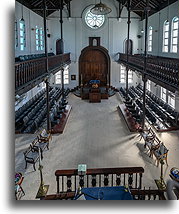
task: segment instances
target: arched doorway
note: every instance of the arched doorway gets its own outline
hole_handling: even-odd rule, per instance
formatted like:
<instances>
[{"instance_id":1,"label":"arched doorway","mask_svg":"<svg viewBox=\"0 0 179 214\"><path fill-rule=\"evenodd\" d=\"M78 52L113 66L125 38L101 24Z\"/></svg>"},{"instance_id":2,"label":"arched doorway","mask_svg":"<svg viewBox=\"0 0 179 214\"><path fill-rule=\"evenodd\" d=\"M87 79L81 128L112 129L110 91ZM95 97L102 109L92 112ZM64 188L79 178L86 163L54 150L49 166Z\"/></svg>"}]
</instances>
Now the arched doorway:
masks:
<instances>
[{"instance_id":1,"label":"arched doorway","mask_svg":"<svg viewBox=\"0 0 179 214\"><path fill-rule=\"evenodd\" d=\"M133 42L130 38L129 41L129 49L128 54L132 55L133 51ZM127 54L127 40L128 42L127 38L124 42L125 54Z\"/></svg>"},{"instance_id":2,"label":"arched doorway","mask_svg":"<svg viewBox=\"0 0 179 214\"><path fill-rule=\"evenodd\" d=\"M64 47L63 40L61 39L57 39L56 42L56 55L63 54L64 52Z\"/></svg>"},{"instance_id":3,"label":"arched doorway","mask_svg":"<svg viewBox=\"0 0 179 214\"><path fill-rule=\"evenodd\" d=\"M105 47L97 46L88 46L81 51L81 54L79 60L79 84L87 85L88 84L90 80L100 80L100 84L101 86L105 86L110 85L110 57L109 57L107 49L103 48Z\"/></svg>"}]
</instances>

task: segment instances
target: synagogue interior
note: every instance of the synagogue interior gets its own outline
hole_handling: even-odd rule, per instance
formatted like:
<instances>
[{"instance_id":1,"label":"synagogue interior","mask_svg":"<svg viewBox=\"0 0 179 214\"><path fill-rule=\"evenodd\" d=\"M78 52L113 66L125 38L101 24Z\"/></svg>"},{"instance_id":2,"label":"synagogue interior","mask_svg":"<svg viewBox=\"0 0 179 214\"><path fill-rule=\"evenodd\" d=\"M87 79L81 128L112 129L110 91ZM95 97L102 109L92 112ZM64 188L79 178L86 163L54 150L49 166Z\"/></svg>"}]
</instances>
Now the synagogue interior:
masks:
<instances>
[{"instance_id":1,"label":"synagogue interior","mask_svg":"<svg viewBox=\"0 0 179 214\"><path fill-rule=\"evenodd\" d=\"M15 0L14 36L15 60L15 192L15 200L179 200L179 163L178 159L179 149L179 29L179 0L51 0Z\"/></svg>"}]
</instances>

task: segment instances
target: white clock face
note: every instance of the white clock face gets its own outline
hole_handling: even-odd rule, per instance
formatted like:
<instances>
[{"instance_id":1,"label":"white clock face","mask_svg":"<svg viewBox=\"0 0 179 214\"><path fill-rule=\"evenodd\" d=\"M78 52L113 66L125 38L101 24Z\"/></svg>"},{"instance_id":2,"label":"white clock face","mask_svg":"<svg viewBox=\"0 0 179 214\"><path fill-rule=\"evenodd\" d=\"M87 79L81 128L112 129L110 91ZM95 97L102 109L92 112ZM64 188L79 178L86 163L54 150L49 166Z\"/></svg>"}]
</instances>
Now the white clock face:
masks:
<instances>
[{"instance_id":1,"label":"white clock face","mask_svg":"<svg viewBox=\"0 0 179 214\"><path fill-rule=\"evenodd\" d=\"M97 29L101 27L104 23L105 19L105 16L103 15L96 15L90 12L90 11L89 9L86 13L85 17L85 21L88 26L93 29Z\"/></svg>"}]
</instances>

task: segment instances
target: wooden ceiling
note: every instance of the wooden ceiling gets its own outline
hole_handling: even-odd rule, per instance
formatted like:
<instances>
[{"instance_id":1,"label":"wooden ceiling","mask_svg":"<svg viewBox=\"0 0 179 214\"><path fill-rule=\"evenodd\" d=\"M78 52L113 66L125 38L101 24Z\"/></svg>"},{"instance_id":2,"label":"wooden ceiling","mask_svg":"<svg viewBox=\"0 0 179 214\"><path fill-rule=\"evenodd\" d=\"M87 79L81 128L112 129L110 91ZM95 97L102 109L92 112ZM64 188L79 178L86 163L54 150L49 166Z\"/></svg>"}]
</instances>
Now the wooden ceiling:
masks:
<instances>
[{"instance_id":1,"label":"wooden ceiling","mask_svg":"<svg viewBox=\"0 0 179 214\"><path fill-rule=\"evenodd\" d=\"M17 1L41 16L43 16L43 9L42 11L43 5L43 0L17 0ZM149 15L151 15L157 12L171 4L177 1L178 0L149 0L149 3L150 11ZM144 17L144 13L143 11L146 6L146 0L131 0L131 10L133 11L143 19ZM47 10L47 17L55 11L60 9L60 0L46 0ZM122 9L123 6L127 6L127 1L129 0L116 0L116 3L117 1ZM63 1L63 5L67 7L68 10L70 10L69 5L70 2L76 0L61 0Z\"/></svg>"}]
</instances>

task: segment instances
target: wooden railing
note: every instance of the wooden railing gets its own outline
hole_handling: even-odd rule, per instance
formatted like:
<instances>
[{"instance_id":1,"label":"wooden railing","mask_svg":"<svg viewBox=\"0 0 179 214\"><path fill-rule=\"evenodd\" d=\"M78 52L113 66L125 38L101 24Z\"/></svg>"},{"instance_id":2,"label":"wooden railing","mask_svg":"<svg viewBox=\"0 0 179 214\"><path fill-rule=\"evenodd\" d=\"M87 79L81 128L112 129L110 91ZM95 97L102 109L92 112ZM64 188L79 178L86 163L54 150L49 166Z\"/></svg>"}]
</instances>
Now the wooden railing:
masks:
<instances>
[{"instance_id":1,"label":"wooden railing","mask_svg":"<svg viewBox=\"0 0 179 214\"><path fill-rule=\"evenodd\" d=\"M161 81L165 84L167 84L174 88L178 90L179 84L179 60L177 59L161 57L152 56L148 56L147 61L147 75L152 77L157 80L157 84L158 83ZM128 59L129 65L129 66L133 71L133 69L139 71L139 72L143 72L144 62L144 57L140 55L129 55L129 61ZM119 61L125 63L127 62L127 55L125 54L120 53L119 56Z\"/></svg>"},{"instance_id":2,"label":"wooden railing","mask_svg":"<svg viewBox=\"0 0 179 214\"><path fill-rule=\"evenodd\" d=\"M42 77L46 75L46 71L45 66L46 59L44 56L43 58L39 58L31 60L24 61L15 63L15 89L17 90L27 84L42 76ZM63 54L59 55L51 56L48 57L48 63L49 71L51 72L55 71L55 69L59 68L63 63L68 64L70 63L70 53L66 53L68 54Z\"/></svg>"},{"instance_id":3,"label":"wooden railing","mask_svg":"<svg viewBox=\"0 0 179 214\"><path fill-rule=\"evenodd\" d=\"M76 191L79 186L82 187L92 187L113 186L126 186L126 185L130 188L141 189L142 185L142 174L144 173L144 169L141 167L127 167L125 168L103 168L91 169L87 169L86 175L78 175L78 170L76 169L64 170L57 170L55 173L57 184L57 194L61 193L66 192Z\"/></svg>"}]
</instances>

